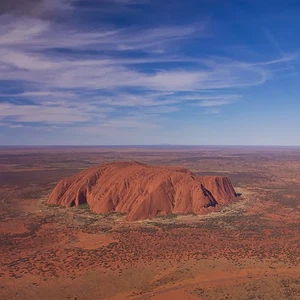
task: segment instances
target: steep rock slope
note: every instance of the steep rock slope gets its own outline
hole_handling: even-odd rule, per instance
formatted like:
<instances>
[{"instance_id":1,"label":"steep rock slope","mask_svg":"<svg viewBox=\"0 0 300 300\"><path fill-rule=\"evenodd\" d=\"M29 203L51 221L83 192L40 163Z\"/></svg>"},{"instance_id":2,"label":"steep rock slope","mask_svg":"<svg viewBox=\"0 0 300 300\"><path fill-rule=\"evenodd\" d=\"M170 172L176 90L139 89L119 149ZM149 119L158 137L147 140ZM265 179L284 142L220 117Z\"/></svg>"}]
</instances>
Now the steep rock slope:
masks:
<instances>
[{"instance_id":1,"label":"steep rock slope","mask_svg":"<svg viewBox=\"0 0 300 300\"><path fill-rule=\"evenodd\" d=\"M88 169L68 178L61 180L54 189L49 198L47 204L56 204L68 207L88 203L92 211L96 213L107 213L114 212L127 213L127 218L132 221L142 219L150 218L160 215L165 215L171 213L177 214L202 213L209 207L228 203L236 198L236 194L232 185L227 177L213 176L206 176L200 177L195 175L186 169L162 166L151 166L135 162L116 162L102 165Z\"/></svg>"}]
</instances>

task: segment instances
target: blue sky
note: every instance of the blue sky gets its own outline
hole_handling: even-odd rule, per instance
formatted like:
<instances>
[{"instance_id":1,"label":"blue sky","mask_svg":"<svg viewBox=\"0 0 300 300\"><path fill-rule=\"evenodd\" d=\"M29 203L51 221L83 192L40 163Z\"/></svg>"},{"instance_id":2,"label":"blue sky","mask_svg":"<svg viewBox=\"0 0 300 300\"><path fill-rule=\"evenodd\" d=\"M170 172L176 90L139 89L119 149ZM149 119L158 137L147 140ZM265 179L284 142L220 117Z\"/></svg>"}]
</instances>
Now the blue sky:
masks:
<instances>
[{"instance_id":1,"label":"blue sky","mask_svg":"<svg viewBox=\"0 0 300 300\"><path fill-rule=\"evenodd\" d=\"M229 145L300 145L300 1L254 0L227 1L215 0L158 1L142 0L1 0L0 9L0 145L105 145L142 144Z\"/></svg>"}]
</instances>

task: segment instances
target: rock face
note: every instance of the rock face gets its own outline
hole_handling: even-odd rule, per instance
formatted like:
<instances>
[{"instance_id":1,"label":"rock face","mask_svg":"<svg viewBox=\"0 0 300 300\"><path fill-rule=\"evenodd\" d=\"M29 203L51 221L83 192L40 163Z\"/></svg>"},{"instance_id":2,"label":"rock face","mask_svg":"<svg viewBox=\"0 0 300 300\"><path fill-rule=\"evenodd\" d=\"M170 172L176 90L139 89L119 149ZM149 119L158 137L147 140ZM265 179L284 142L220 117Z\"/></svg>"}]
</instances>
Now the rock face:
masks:
<instances>
[{"instance_id":1,"label":"rock face","mask_svg":"<svg viewBox=\"0 0 300 300\"><path fill-rule=\"evenodd\" d=\"M176 214L201 213L205 212L208 207L213 207L219 204L225 204L236 199L236 195L235 190L227 177L216 176L206 176L200 177L195 175L186 169L170 167L151 166L135 162L118 162L106 164L88 169L68 178L61 180L54 189L47 203L61 205L66 207L77 206L86 203L90 206L91 211L104 214L113 212L126 213L128 220L132 221L142 219L151 218L159 215Z\"/></svg>"}]
</instances>

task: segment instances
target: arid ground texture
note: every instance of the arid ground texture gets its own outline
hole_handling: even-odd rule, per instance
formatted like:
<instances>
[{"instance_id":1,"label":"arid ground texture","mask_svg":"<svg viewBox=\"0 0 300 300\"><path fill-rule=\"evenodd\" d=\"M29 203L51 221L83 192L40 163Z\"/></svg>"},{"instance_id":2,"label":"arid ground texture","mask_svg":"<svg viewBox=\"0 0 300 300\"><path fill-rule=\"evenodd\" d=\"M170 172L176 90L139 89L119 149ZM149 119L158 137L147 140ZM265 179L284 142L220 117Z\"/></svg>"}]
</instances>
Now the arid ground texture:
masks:
<instances>
[{"instance_id":1,"label":"arid ground texture","mask_svg":"<svg viewBox=\"0 0 300 300\"><path fill-rule=\"evenodd\" d=\"M169 146L143 147L54 147L0 148L0 245L1 249L0 290L0 299L111 299L154 300L171 299L300 299L300 147L173 147ZM197 176L228 177L239 196L228 204L207 207L208 213L175 214L159 215L154 218L130 221L124 213L94 214L87 203L67 208L56 205L47 205L50 194L59 181L91 167L116 162L134 161L153 166L164 166L186 168Z\"/></svg>"}]
</instances>

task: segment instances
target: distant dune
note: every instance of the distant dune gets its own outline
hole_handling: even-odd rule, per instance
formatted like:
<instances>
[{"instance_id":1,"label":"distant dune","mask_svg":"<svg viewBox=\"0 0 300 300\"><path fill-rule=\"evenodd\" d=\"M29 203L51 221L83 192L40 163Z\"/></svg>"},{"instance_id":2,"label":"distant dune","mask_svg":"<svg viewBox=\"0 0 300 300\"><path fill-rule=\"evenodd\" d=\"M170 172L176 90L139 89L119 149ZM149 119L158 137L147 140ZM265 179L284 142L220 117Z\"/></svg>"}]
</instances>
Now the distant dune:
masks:
<instances>
[{"instance_id":1,"label":"distant dune","mask_svg":"<svg viewBox=\"0 0 300 300\"><path fill-rule=\"evenodd\" d=\"M215 176L197 176L186 169L176 167L156 166L151 166L136 162L117 162L102 165L85 170L75 175L60 181L51 194L47 203L51 205L55 204L67 207L76 206L86 203L90 206L91 211L95 213L104 214L113 212L126 213L129 221L151 218L158 216L170 214L175 214L202 213L206 212L208 207L213 207L219 204L226 204L236 199L236 193L230 181L227 177Z\"/></svg>"}]
</instances>

